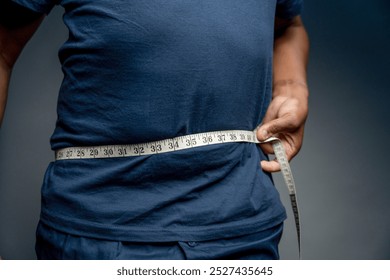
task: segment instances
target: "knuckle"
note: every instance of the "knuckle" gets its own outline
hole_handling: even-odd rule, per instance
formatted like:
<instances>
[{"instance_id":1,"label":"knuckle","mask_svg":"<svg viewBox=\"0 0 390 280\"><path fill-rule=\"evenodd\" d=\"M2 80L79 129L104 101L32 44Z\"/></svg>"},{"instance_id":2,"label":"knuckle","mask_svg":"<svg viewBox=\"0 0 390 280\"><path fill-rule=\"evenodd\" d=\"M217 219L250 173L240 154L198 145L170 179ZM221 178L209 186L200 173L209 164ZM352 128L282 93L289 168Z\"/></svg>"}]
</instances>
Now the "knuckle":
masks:
<instances>
[{"instance_id":1,"label":"knuckle","mask_svg":"<svg viewBox=\"0 0 390 280\"><path fill-rule=\"evenodd\" d=\"M298 114L294 113L296 114L291 114L289 118L290 128L296 128L300 127L301 122L299 117Z\"/></svg>"},{"instance_id":2,"label":"knuckle","mask_svg":"<svg viewBox=\"0 0 390 280\"><path fill-rule=\"evenodd\" d=\"M275 122L274 122L270 124L268 128L268 131L273 134L277 133L279 128L279 125Z\"/></svg>"}]
</instances>

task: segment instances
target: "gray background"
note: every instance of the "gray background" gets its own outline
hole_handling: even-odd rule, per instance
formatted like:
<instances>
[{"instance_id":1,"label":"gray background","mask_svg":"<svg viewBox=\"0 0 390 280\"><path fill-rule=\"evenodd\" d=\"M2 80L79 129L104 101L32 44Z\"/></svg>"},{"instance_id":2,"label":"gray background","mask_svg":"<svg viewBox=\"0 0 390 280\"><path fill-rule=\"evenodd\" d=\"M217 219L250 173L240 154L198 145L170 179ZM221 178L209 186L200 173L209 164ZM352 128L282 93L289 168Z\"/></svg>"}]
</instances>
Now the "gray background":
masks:
<instances>
[{"instance_id":1,"label":"gray background","mask_svg":"<svg viewBox=\"0 0 390 280\"><path fill-rule=\"evenodd\" d=\"M304 20L311 38L311 55L309 71L309 82L311 90L310 105L310 114L307 125L304 147L299 155L293 160L292 167L298 188L303 228L303 259L390 259L390 188L387 179L389 151L386 142L389 136L388 111L390 96L389 90L390 44L390 2L386 0L365 1L361 0L349 1L345 0L307 1L305 7ZM35 228L38 220L40 207L40 188L45 169L53 157L49 147L49 138L53 130L56 116L55 109L57 93L62 77L57 57L57 50L66 38L67 33L61 19L62 9L57 7L45 21L23 53L14 69L6 115L0 135L0 255L7 259L34 259ZM297 259L296 238L287 193L279 173L275 179L289 214L280 248L282 259Z\"/></svg>"}]
</instances>

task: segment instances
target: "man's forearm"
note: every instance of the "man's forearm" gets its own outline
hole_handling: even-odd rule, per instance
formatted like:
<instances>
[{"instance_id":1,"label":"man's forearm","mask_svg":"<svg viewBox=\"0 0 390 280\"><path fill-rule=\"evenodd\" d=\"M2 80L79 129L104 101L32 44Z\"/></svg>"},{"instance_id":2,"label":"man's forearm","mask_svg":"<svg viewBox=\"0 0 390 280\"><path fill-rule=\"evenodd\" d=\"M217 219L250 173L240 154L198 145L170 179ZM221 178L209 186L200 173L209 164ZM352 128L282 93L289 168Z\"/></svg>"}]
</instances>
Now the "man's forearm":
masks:
<instances>
[{"instance_id":1,"label":"man's forearm","mask_svg":"<svg viewBox=\"0 0 390 280\"><path fill-rule=\"evenodd\" d=\"M283 20L277 19L275 23L274 59L273 80L273 98L263 119L262 125L258 128L257 137L261 142L271 136L277 135L281 140L285 148L288 159L292 159L299 151L303 143L304 126L308 111L308 89L306 83L306 71L309 47L308 37L301 21L300 17L296 17L291 20ZM280 166L278 162L274 160L269 161L264 160L260 163L264 171L271 172L275 172L280 170ZM271 145L265 144L261 147L266 154L274 153Z\"/></svg>"},{"instance_id":2,"label":"man's forearm","mask_svg":"<svg viewBox=\"0 0 390 280\"><path fill-rule=\"evenodd\" d=\"M279 29L276 30L274 49L274 68L273 72L274 78L274 87L286 85L306 86L306 70L308 58L309 46L309 42L307 34L300 18L301 17L296 17L290 22L280 24ZM277 90L273 92L277 95Z\"/></svg>"},{"instance_id":3,"label":"man's forearm","mask_svg":"<svg viewBox=\"0 0 390 280\"><path fill-rule=\"evenodd\" d=\"M1 126L4 115L7 98L8 88L10 78L11 74L11 70L9 66L7 64L1 56L0 59L0 128Z\"/></svg>"}]
</instances>

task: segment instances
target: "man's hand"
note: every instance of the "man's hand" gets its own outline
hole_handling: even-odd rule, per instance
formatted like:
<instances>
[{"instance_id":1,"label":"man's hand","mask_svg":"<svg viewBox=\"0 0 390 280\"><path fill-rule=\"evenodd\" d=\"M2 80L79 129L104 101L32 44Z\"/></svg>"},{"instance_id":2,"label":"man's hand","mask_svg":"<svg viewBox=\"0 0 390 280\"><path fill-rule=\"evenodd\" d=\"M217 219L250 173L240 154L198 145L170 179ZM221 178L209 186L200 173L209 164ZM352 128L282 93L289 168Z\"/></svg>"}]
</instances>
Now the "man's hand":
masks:
<instances>
[{"instance_id":1,"label":"man's hand","mask_svg":"<svg viewBox=\"0 0 390 280\"><path fill-rule=\"evenodd\" d=\"M282 142L285 148L288 160L291 160L299 151L302 145L305 121L308 113L308 91L306 85L300 82L288 80L289 81L281 81L275 84L274 89L274 97L267 111L262 124L257 131L257 136L260 141L262 141L272 136L278 137ZM276 160L268 161L263 160L261 163L263 170L269 172L275 172L280 170L280 165ZM265 153L269 154L273 153L272 145L269 143L261 144L261 147Z\"/></svg>"}]
</instances>

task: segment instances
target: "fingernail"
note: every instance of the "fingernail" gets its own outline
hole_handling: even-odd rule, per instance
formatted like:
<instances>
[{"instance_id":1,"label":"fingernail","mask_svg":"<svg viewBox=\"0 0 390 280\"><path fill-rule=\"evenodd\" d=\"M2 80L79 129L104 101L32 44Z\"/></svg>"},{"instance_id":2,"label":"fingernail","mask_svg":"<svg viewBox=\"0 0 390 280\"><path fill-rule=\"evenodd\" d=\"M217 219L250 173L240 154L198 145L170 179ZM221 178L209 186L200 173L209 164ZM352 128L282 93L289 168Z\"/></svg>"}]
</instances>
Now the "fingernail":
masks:
<instances>
[{"instance_id":1,"label":"fingernail","mask_svg":"<svg viewBox=\"0 0 390 280\"><path fill-rule=\"evenodd\" d=\"M264 139L266 139L268 135L268 131L266 130L261 130L261 135L262 135Z\"/></svg>"}]
</instances>

